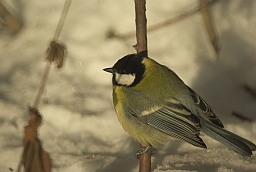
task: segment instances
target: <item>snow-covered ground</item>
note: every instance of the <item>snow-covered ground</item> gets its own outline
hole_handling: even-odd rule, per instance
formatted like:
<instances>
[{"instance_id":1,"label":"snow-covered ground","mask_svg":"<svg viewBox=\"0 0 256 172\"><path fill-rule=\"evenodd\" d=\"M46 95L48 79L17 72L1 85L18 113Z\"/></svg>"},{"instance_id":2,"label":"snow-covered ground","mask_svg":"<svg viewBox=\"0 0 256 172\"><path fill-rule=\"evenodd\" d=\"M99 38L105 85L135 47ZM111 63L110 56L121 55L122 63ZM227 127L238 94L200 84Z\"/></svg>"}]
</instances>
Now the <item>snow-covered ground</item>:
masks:
<instances>
[{"instance_id":1,"label":"snow-covered ground","mask_svg":"<svg viewBox=\"0 0 256 172\"><path fill-rule=\"evenodd\" d=\"M135 52L132 46L135 42L135 37L127 40L107 39L106 34L113 29L120 33L124 33L134 30L134 1L100 0L91 1L73 0L69 13L61 35L61 40L67 45L69 53L63 69L59 70L52 68L46 90L39 108L45 121L39 131L44 147L50 153L54 163L53 172L125 172L138 171L138 163L135 154L138 144L134 141L124 132L117 119L112 104L111 76L101 69L112 66L116 60L129 53ZM182 79L202 96L208 102L224 123L227 129L240 135L256 143L256 100L242 88L244 83L256 89L256 30L256 0L221 0L211 7L220 38L221 48L219 59L216 60L199 14L193 15L179 22L148 34L149 54L152 58L172 68ZM23 0L20 7L25 23L23 30L14 37L9 36L2 30L0 34L0 171L5 172L11 169L16 170L22 149L22 136L23 128L27 121L27 105L33 103L40 80L45 66L44 57L45 50L55 31L64 2L64 0ZM251 172L256 171L256 154L249 158L240 156L210 138L202 136L208 146L207 150L194 147L186 143L176 140L160 148L153 158L152 163L153 172L188 171ZM149 25L168 19L179 14L196 5L199 1L175 0L159 0L157 1L147 1L147 16ZM242 121L231 115L235 111L255 120L253 122Z\"/></svg>"}]
</instances>

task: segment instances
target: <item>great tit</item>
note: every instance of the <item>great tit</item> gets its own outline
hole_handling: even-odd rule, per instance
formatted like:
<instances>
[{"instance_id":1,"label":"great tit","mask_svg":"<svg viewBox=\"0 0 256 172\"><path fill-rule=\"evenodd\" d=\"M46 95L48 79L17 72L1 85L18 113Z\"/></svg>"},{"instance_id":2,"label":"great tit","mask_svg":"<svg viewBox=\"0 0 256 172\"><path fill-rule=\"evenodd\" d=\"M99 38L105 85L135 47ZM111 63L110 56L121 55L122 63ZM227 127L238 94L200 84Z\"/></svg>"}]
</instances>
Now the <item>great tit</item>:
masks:
<instances>
[{"instance_id":1,"label":"great tit","mask_svg":"<svg viewBox=\"0 0 256 172\"><path fill-rule=\"evenodd\" d=\"M117 116L125 131L134 139L147 148L151 146L155 147L169 140L170 136L187 142L197 147L203 148L207 148L200 136L200 131L220 142L239 154L245 156L252 156L252 151L256 151L256 145L250 141L224 129L224 126L218 117L214 113L208 104L194 91L189 87L171 70L165 66L146 56L141 53L136 54L129 54L118 60L113 67L103 69L104 71L112 73L113 95L113 100L114 106Z\"/></svg>"}]
</instances>

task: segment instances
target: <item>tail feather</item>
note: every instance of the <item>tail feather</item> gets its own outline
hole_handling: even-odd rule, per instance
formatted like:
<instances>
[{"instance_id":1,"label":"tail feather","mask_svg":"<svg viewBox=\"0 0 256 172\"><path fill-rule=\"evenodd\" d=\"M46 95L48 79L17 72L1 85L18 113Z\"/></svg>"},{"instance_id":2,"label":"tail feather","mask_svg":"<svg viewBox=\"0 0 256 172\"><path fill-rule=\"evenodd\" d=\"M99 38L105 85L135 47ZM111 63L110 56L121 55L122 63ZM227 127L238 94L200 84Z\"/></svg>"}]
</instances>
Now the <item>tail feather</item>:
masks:
<instances>
[{"instance_id":1,"label":"tail feather","mask_svg":"<svg viewBox=\"0 0 256 172\"><path fill-rule=\"evenodd\" d=\"M248 140L241 137L218 126L207 121L203 119L202 121L201 119L202 131L203 132L214 139L220 142L229 148L241 155L246 156L250 156L252 155L252 151L255 151L256 149L256 145Z\"/></svg>"}]
</instances>

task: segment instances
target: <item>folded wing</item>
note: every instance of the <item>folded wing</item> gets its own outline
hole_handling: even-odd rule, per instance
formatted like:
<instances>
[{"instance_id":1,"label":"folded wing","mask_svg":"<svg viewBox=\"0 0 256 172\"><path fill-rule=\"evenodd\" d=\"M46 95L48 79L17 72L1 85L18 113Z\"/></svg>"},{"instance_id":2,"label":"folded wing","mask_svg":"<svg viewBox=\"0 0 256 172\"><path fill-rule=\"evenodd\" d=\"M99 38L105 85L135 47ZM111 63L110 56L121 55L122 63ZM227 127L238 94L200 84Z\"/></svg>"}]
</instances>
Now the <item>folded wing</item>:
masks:
<instances>
[{"instance_id":1,"label":"folded wing","mask_svg":"<svg viewBox=\"0 0 256 172\"><path fill-rule=\"evenodd\" d=\"M191 113L184 105L180 104L177 100L173 99L167 102L165 106L159 109L154 111L150 110L149 109L148 114L143 113L143 115L138 116L134 111L130 109L130 114L134 116L144 123L148 124L156 129L161 131L171 136L185 141L195 146L199 147L206 148L206 146L202 139L198 136L200 132L200 122L197 116Z\"/></svg>"}]
</instances>

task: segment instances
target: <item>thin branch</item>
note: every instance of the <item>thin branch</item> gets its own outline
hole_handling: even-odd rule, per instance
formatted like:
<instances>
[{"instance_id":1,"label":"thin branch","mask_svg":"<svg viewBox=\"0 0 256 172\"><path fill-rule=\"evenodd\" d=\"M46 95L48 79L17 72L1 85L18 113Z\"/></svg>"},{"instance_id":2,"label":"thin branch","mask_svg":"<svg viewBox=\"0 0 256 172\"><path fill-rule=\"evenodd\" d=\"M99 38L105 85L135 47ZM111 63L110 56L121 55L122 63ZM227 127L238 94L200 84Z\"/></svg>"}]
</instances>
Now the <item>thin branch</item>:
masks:
<instances>
[{"instance_id":1,"label":"thin branch","mask_svg":"<svg viewBox=\"0 0 256 172\"><path fill-rule=\"evenodd\" d=\"M37 106L38 108L47 81L52 63L55 62L58 68L61 68L63 64L64 58L66 55L66 48L64 44L57 42L61 31L62 30L67 13L70 6L71 0L66 0L60 20L55 33L53 41L51 41L48 48L46 52L47 53L46 58L47 62L45 70L34 102L33 107L29 107L29 120L28 125L23 129L25 130L24 134L24 138L23 151L21 159L19 163L17 171L20 172L22 169L22 165L25 172L50 172L52 168L52 161L49 153L44 150L40 140L38 136L38 128L42 122L42 118L39 112Z\"/></svg>"},{"instance_id":2,"label":"thin branch","mask_svg":"<svg viewBox=\"0 0 256 172\"><path fill-rule=\"evenodd\" d=\"M51 64L52 63L48 62L45 68L45 71L44 71L42 79L39 87L38 92L35 99L33 106L34 107L38 107L43 93L46 85L50 70L51 66Z\"/></svg>"},{"instance_id":3,"label":"thin branch","mask_svg":"<svg viewBox=\"0 0 256 172\"><path fill-rule=\"evenodd\" d=\"M145 11L146 13L146 0L134 0L135 4L135 13L136 33L136 38L137 42L135 46L134 44L134 48L135 48L137 52L139 52L147 50L147 21Z\"/></svg>"},{"instance_id":4,"label":"thin branch","mask_svg":"<svg viewBox=\"0 0 256 172\"><path fill-rule=\"evenodd\" d=\"M200 11L200 6L198 5L194 7L193 7L185 12L183 13L166 20L163 21L152 25L147 27L147 31L148 33L151 32L158 30L169 25L171 25L181 21L194 14L195 14ZM136 35L136 31L133 31L125 33L117 33L116 31L110 30L108 34L108 37L111 38L128 39L129 39L135 36ZM212 1L207 1L208 6L209 5L212 5L219 0L210 0Z\"/></svg>"},{"instance_id":5,"label":"thin branch","mask_svg":"<svg viewBox=\"0 0 256 172\"><path fill-rule=\"evenodd\" d=\"M71 0L66 0L64 6L61 16L61 17L57 26L57 28L54 37L49 46L47 50L47 58L46 56L47 63L38 91L34 102L33 107L38 107L41 100L42 95L45 89L45 88L50 70L52 62L56 62L58 68L62 67L64 59L65 55L66 57L67 51L65 45L58 42L59 37L65 21L71 2Z\"/></svg>"},{"instance_id":6,"label":"thin branch","mask_svg":"<svg viewBox=\"0 0 256 172\"><path fill-rule=\"evenodd\" d=\"M139 160L140 158L140 161L139 172L151 172L151 156L152 152L150 151L148 151L140 155ZM139 146L143 149L147 148L145 146L141 145Z\"/></svg>"},{"instance_id":7,"label":"thin branch","mask_svg":"<svg viewBox=\"0 0 256 172\"><path fill-rule=\"evenodd\" d=\"M58 40L60 34L62 29L65 22L66 17L68 13L71 2L71 0L66 0L64 6L61 16L61 17L60 19L57 27L56 30L54 37L54 40Z\"/></svg>"},{"instance_id":8,"label":"thin branch","mask_svg":"<svg viewBox=\"0 0 256 172\"><path fill-rule=\"evenodd\" d=\"M135 14L136 32L136 38L137 42L135 46L134 44L134 48L136 49L137 53L142 52L142 51L147 52L147 28L146 9L146 0L134 0L135 4ZM147 151L146 153L140 155L139 160L140 158L140 163L139 172L150 172L151 170L151 151ZM145 145L140 145L141 148L145 148Z\"/></svg>"},{"instance_id":9,"label":"thin branch","mask_svg":"<svg viewBox=\"0 0 256 172\"><path fill-rule=\"evenodd\" d=\"M220 50L219 43L217 33L215 29L214 24L211 17L207 2L209 2L206 0L199 0L200 7L200 11L203 18L204 24L209 37L210 41L215 52L218 57L219 51Z\"/></svg>"},{"instance_id":10,"label":"thin branch","mask_svg":"<svg viewBox=\"0 0 256 172\"><path fill-rule=\"evenodd\" d=\"M42 123L42 117L38 110L36 108L28 107L29 116L28 125L24 127L23 151L20 160L17 170L17 172L21 172L22 168L22 165L25 172L50 172L52 167L52 161L50 155L47 151L45 151L38 136L38 131L39 127Z\"/></svg>"}]
</instances>

